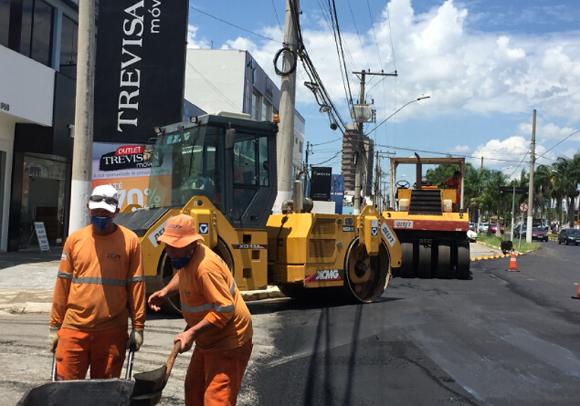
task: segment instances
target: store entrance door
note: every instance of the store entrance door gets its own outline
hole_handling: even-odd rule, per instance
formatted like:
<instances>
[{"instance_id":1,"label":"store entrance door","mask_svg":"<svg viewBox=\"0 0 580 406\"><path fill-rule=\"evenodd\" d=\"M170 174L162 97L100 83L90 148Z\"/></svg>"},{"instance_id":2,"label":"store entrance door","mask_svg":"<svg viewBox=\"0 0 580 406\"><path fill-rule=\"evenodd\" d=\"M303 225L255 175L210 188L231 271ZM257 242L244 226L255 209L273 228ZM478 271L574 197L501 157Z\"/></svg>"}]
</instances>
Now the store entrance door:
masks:
<instances>
[{"instance_id":1,"label":"store entrance door","mask_svg":"<svg viewBox=\"0 0 580 406\"><path fill-rule=\"evenodd\" d=\"M24 154L24 160L20 220L20 226L21 232L19 240L19 249L28 248L37 245L34 227L34 222L43 222L46 230L48 239L51 246L60 245L64 238L64 213L66 170L66 163L56 157L37 154Z\"/></svg>"}]
</instances>

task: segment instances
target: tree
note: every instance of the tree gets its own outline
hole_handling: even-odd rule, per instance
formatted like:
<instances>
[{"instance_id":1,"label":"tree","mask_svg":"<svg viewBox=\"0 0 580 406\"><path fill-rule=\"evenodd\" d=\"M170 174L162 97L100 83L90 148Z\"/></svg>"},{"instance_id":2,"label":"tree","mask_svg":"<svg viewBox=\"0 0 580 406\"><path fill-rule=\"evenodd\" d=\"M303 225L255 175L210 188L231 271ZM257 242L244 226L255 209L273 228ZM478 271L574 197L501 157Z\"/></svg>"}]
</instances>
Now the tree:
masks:
<instances>
[{"instance_id":1,"label":"tree","mask_svg":"<svg viewBox=\"0 0 580 406\"><path fill-rule=\"evenodd\" d=\"M555 194L559 197L559 200L566 199L568 209L567 212L567 220L571 228L574 224L575 204L575 199L578 194L577 188L578 180L578 175L577 160L560 157L555 162L553 166L555 172L554 185Z\"/></svg>"}]
</instances>

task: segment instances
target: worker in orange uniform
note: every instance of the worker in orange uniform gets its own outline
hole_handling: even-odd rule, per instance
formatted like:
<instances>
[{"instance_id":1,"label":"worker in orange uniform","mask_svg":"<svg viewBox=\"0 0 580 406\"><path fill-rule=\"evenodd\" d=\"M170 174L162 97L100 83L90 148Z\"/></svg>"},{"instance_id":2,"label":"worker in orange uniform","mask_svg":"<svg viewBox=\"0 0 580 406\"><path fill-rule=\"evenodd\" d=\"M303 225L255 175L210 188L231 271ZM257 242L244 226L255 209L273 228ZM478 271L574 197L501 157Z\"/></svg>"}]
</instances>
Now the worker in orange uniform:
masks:
<instances>
[{"instance_id":1,"label":"worker in orange uniform","mask_svg":"<svg viewBox=\"0 0 580 406\"><path fill-rule=\"evenodd\" d=\"M119 377L124 361L127 345L137 351L142 344L145 316L145 290L141 259L140 243L136 234L122 226L113 223L113 218L119 210L117 190L111 185L101 185L94 188L88 203L91 219L91 224L71 234L65 243L57 276L53 299L49 335L51 351L56 351L56 372L58 380L84 379L90 365L90 376L94 379ZM128 316L132 318L132 332L128 335Z\"/></svg>"},{"instance_id":2,"label":"worker in orange uniform","mask_svg":"<svg viewBox=\"0 0 580 406\"><path fill-rule=\"evenodd\" d=\"M443 185L450 189L455 189L456 191L456 202L454 203L454 207L458 208L460 204L461 196L461 173L460 171L456 171L452 174L454 175L441 184Z\"/></svg>"},{"instance_id":3,"label":"worker in orange uniform","mask_svg":"<svg viewBox=\"0 0 580 406\"><path fill-rule=\"evenodd\" d=\"M181 342L181 352L189 351L195 341L196 344L185 380L185 405L193 406L235 405L244 372L252 351L252 323L250 313L235 283L232 272L221 258L202 242L203 238L198 234L191 217L183 214L170 218L159 241L166 243L166 251L176 272L171 281L162 289L149 296L149 306L157 312L161 303L173 292L179 291L182 311L187 324L185 331L176 335L173 342Z\"/></svg>"}]
</instances>

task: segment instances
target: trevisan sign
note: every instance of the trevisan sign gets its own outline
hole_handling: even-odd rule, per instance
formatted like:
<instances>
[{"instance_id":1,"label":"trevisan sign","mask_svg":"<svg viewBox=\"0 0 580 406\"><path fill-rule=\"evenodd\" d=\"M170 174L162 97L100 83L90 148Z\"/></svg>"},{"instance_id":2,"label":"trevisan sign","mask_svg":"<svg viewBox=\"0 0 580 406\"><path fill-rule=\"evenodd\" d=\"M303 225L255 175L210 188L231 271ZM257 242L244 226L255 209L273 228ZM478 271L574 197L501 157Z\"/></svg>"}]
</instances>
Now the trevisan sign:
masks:
<instances>
[{"instance_id":1,"label":"trevisan sign","mask_svg":"<svg viewBox=\"0 0 580 406\"><path fill-rule=\"evenodd\" d=\"M182 116L185 58L187 27L188 0L100 0L99 4L95 90L94 141L101 142L146 143L155 135L154 128L180 121Z\"/></svg>"}]
</instances>

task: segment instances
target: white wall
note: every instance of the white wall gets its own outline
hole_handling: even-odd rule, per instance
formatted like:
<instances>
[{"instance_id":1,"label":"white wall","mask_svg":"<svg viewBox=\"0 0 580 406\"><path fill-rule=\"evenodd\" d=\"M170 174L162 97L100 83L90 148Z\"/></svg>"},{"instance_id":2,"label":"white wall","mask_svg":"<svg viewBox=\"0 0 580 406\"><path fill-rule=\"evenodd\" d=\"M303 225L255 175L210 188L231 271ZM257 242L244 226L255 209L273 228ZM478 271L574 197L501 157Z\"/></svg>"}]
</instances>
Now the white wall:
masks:
<instances>
[{"instance_id":1,"label":"white wall","mask_svg":"<svg viewBox=\"0 0 580 406\"><path fill-rule=\"evenodd\" d=\"M187 49L185 88L185 98L192 103L210 114L214 114L220 111L236 112L241 113L243 109L243 103L245 76L245 51L231 50L217 50Z\"/></svg>"},{"instance_id":2,"label":"white wall","mask_svg":"<svg viewBox=\"0 0 580 406\"><path fill-rule=\"evenodd\" d=\"M6 158L5 167L0 169L0 171L4 172L4 184L0 186L3 190L3 195L2 210L0 213L1 222L0 233L0 251L6 251L7 249L10 201L11 184L12 174L12 169L13 149L14 139L15 121L6 115L1 113L0 114L0 151L6 152Z\"/></svg>"},{"instance_id":3,"label":"white wall","mask_svg":"<svg viewBox=\"0 0 580 406\"><path fill-rule=\"evenodd\" d=\"M0 46L0 65L2 73L0 75L0 102L10 106L8 111L0 107L1 112L12 116L20 122L25 121L48 126L52 126L53 116L53 104L55 71L31 59L21 55L3 46Z\"/></svg>"}]
</instances>

